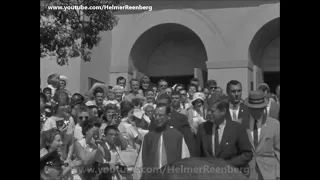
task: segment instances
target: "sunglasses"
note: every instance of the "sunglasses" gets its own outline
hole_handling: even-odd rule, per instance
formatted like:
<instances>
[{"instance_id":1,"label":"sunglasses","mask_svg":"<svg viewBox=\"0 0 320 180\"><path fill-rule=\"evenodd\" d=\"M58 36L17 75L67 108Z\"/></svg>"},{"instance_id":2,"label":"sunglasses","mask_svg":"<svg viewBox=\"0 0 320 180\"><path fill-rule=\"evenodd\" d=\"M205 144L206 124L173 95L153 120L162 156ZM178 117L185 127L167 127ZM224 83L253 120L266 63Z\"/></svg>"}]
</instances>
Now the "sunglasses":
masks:
<instances>
[{"instance_id":1,"label":"sunglasses","mask_svg":"<svg viewBox=\"0 0 320 180\"><path fill-rule=\"evenodd\" d=\"M160 85L160 87L167 87L169 85Z\"/></svg>"},{"instance_id":2,"label":"sunglasses","mask_svg":"<svg viewBox=\"0 0 320 180\"><path fill-rule=\"evenodd\" d=\"M89 118L89 116L79 116L78 118L81 120L85 119L86 120L90 119Z\"/></svg>"},{"instance_id":3,"label":"sunglasses","mask_svg":"<svg viewBox=\"0 0 320 180\"><path fill-rule=\"evenodd\" d=\"M209 87L212 89L216 89L218 87Z\"/></svg>"}]
</instances>

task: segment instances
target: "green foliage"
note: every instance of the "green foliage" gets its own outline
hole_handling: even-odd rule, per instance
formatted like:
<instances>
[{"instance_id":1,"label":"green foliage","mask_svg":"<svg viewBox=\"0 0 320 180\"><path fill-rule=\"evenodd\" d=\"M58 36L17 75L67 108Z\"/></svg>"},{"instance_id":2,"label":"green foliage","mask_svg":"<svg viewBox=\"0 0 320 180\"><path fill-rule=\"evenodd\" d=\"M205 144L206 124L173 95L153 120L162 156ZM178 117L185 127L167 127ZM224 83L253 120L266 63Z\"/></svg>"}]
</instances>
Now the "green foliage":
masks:
<instances>
[{"instance_id":1,"label":"green foliage","mask_svg":"<svg viewBox=\"0 0 320 180\"><path fill-rule=\"evenodd\" d=\"M81 6L85 7L98 6L102 7L105 5L120 5L120 0L40 0L40 58L50 56L57 56L57 63L62 66L68 64L68 59L81 56L84 61L91 61L91 54L93 47L98 45L100 40L99 33L103 31L113 30L119 19L112 13L115 12L107 9L102 10L96 9L98 10L82 10L70 8L71 9L51 10L47 7L58 6L62 8L67 7Z\"/></svg>"}]
</instances>

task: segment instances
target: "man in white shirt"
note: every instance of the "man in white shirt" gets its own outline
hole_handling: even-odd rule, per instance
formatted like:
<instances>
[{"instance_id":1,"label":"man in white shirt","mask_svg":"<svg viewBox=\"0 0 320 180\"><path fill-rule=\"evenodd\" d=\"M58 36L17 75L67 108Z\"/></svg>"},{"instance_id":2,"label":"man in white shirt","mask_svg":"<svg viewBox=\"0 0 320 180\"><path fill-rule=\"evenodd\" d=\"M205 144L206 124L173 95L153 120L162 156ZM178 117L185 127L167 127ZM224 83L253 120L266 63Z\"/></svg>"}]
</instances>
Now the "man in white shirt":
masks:
<instances>
[{"instance_id":1,"label":"man in white shirt","mask_svg":"<svg viewBox=\"0 0 320 180\"><path fill-rule=\"evenodd\" d=\"M254 91L249 94L249 97L245 100L245 104L248 106L250 115L249 127L247 131L249 139L253 147L254 157L250 163L251 173L249 178L262 180L263 179L280 179L280 125L279 121L270 117L266 116L266 110L268 103L263 92L259 91Z\"/></svg>"},{"instance_id":2,"label":"man in white shirt","mask_svg":"<svg viewBox=\"0 0 320 180\"><path fill-rule=\"evenodd\" d=\"M248 120L249 118L248 109L243 103L241 100L242 92L242 85L239 81L235 80L232 80L227 83L226 91L229 99L229 105L226 118L230 120L238 122L246 127L248 127Z\"/></svg>"}]
</instances>

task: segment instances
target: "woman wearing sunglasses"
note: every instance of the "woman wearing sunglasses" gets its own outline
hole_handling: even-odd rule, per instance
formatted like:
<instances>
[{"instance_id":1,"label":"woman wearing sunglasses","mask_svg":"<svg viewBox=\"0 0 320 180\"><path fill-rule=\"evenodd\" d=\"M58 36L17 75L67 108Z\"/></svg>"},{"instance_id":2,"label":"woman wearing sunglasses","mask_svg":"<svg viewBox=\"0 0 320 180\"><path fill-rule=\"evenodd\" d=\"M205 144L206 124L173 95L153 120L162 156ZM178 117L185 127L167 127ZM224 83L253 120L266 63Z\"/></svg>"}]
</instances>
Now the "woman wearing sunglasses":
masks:
<instances>
[{"instance_id":1,"label":"woman wearing sunglasses","mask_svg":"<svg viewBox=\"0 0 320 180\"><path fill-rule=\"evenodd\" d=\"M89 118L89 111L90 111L88 107L84 104L81 104L79 107L78 112L76 114L76 123L74 133L74 137L76 140L80 140L84 138L83 134L82 133L82 127L85 120L86 122Z\"/></svg>"}]
</instances>

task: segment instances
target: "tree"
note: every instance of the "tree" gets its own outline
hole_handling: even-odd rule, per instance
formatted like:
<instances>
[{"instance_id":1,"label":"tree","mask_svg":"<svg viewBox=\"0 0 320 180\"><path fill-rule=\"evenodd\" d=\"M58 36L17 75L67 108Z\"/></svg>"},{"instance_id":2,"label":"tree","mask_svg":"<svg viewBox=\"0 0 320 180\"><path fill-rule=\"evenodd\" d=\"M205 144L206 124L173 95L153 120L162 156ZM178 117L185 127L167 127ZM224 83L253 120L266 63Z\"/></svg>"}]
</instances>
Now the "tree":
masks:
<instances>
[{"instance_id":1,"label":"tree","mask_svg":"<svg viewBox=\"0 0 320 180\"><path fill-rule=\"evenodd\" d=\"M110 10L106 9L107 5L111 6L114 5L120 5L120 0L40 0L40 58L50 56L56 56L58 64L62 66L68 64L68 59L81 56L84 61L91 61L91 54L93 47L98 45L100 40L99 33L103 31L108 31L113 29L118 22L118 18L113 14L114 10ZM87 6L87 9L83 8ZM101 8L105 8L102 11Z\"/></svg>"}]
</instances>

